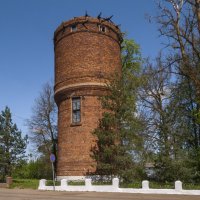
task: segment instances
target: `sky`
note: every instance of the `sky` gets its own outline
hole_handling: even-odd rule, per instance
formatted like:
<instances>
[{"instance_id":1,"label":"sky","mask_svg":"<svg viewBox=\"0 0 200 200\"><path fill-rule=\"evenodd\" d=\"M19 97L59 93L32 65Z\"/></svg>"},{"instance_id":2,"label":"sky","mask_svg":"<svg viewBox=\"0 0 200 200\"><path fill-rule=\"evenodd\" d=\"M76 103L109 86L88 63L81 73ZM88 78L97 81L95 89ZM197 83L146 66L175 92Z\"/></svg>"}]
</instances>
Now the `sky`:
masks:
<instances>
[{"instance_id":1,"label":"sky","mask_svg":"<svg viewBox=\"0 0 200 200\"><path fill-rule=\"evenodd\" d=\"M126 32L129 39L134 39L140 46L143 57L149 57L153 59L157 54L159 50L162 46L156 24L149 23L145 16L150 15L155 16L157 11L154 0L0 0L0 112L7 106L11 109L13 120L24 134L28 134L28 130L25 124L25 120L30 118L32 114L32 108L34 104L34 100L38 97L43 85L48 81L54 79L54 58L53 35L56 28L63 22L77 16L84 16L87 9L88 14L95 17L102 11L102 17L108 17L113 15L112 21L117 24L121 24L121 31Z\"/></svg>"}]
</instances>

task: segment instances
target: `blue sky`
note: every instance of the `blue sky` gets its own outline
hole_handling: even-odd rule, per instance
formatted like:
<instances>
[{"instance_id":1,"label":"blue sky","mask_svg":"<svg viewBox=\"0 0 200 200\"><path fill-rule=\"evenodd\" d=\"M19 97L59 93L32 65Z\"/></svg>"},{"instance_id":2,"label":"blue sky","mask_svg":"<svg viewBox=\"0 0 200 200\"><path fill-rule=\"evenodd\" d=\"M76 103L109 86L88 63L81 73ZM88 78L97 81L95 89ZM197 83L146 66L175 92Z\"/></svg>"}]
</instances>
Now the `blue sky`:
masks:
<instances>
[{"instance_id":1,"label":"blue sky","mask_svg":"<svg viewBox=\"0 0 200 200\"><path fill-rule=\"evenodd\" d=\"M54 31L62 21L66 21L76 16L84 16L86 9L91 16L96 16L101 12L106 17L114 15L112 20L117 24L121 24L121 31L127 32L128 38L133 39L140 45L142 54L145 57L149 56L153 59L157 54L161 46L161 40L155 24L151 24L145 19L145 14L156 15L156 8L154 0L66 0L0 0L0 111L4 109L6 105L10 107L13 115L13 120L23 132L24 134L28 133L24 120L30 118L31 114L31 109L34 103L34 99L38 97L40 91L44 83L54 78L54 61L53 38Z\"/></svg>"}]
</instances>

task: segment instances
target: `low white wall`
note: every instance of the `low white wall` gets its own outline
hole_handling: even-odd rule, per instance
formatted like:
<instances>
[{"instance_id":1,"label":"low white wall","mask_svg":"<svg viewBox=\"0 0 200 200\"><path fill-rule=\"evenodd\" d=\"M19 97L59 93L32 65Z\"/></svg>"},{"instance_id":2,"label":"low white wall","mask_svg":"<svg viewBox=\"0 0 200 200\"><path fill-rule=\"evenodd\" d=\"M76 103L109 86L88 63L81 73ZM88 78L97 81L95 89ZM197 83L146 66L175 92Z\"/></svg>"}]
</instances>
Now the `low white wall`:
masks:
<instances>
[{"instance_id":1,"label":"low white wall","mask_svg":"<svg viewBox=\"0 0 200 200\"><path fill-rule=\"evenodd\" d=\"M78 180L76 181L85 180L86 177L84 176L58 176L56 177L58 181L61 181L63 179L75 181Z\"/></svg>"},{"instance_id":2,"label":"low white wall","mask_svg":"<svg viewBox=\"0 0 200 200\"><path fill-rule=\"evenodd\" d=\"M154 194L173 194L192 195L200 195L200 190L183 190L182 187L182 182L180 181L176 181L175 184L175 189L150 189L149 186L149 181L146 180L142 182L142 187L141 189L127 188L119 188L119 179L115 177L112 181L112 185L92 185L92 180L90 179L85 179L85 185L83 186L72 186L68 185L68 183L66 179L62 179L61 181L61 185L59 186L55 186L55 190L58 191L84 191L103 192L114 192L133 193ZM46 181L47 180L44 179L40 180L38 189L41 190L54 190L54 186L46 186Z\"/></svg>"}]
</instances>

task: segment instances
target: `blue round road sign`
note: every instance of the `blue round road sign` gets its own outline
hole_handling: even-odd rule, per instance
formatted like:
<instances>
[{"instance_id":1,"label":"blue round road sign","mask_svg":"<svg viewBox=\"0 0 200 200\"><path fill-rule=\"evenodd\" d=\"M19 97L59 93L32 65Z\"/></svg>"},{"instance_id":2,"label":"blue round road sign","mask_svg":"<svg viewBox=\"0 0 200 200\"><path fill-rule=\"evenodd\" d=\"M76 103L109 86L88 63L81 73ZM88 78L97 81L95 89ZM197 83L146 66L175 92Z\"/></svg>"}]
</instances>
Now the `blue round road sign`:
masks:
<instances>
[{"instance_id":1,"label":"blue round road sign","mask_svg":"<svg viewBox=\"0 0 200 200\"><path fill-rule=\"evenodd\" d=\"M50 155L50 160L51 162L55 162L55 155L53 154Z\"/></svg>"}]
</instances>

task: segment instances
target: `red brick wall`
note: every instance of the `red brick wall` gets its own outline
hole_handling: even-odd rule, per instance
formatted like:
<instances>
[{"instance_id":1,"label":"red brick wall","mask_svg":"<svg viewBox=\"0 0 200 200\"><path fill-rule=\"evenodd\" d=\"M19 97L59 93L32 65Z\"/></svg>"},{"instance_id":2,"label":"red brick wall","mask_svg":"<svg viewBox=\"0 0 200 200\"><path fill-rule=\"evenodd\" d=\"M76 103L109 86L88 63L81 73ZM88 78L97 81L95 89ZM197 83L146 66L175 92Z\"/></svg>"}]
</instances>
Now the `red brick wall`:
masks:
<instances>
[{"instance_id":1,"label":"red brick wall","mask_svg":"<svg viewBox=\"0 0 200 200\"><path fill-rule=\"evenodd\" d=\"M101 22L106 28L106 32L100 32L99 27L100 21L95 18L90 18L80 17L61 24L55 32L54 38L55 54L55 99L57 103L59 111L58 114L58 157L57 176L77 176L86 175L87 172L95 171L95 162L90 158L91 148L94 143L95 139L91 132L97 127L102 111L98 97L105 94L106 90L105 83L116 73L121 73L120 47L121 37L120 31L115 26L115 25L108 22ZM71 112L71 98L74 96L81 96L81 124L74 126L72 125ZM77 31L71 33L71 25L76 23ZM87 21L84 27L81 23Z\"/></svg>"}]
</instances>

